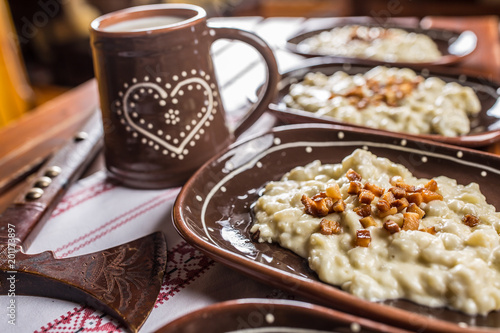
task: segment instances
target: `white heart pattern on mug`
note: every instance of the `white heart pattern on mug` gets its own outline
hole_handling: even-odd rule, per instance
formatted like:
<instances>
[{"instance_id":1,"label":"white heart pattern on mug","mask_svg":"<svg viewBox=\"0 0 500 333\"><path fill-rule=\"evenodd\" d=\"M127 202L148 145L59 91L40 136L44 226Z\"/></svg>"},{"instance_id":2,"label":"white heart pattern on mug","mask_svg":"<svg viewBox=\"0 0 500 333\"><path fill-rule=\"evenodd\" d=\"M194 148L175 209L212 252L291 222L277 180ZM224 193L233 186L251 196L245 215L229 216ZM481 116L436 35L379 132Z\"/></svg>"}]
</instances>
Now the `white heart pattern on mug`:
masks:
<instances>
[{"instance_id":1,"label":"white heart pattern on mug","mask_svg":"<svg viewBox=\"0 0 500 333\"><path fill-rule=\"evenodd\" d=\"M209 84L206 80L210 79L209 74L204 77L190 77L178 82L172 89L172 84L168 83L164 84L165 90L160 84L162 79L158 77L155 82L149 82L149 77L145 75L144 82L137 82L136 78L132 79L132 85L124 84L125 92L119 91L120 101L115 102L117 107L124 107L117 110L117 114L122 117L121 122L134 137L142 136L141 142L166 155L183 159L189 152L187 145L194 146L195 141L199 139L204 132L203 126L209 126L216 111L217 102L213 100L217 93L214 89L216 84ZM179 103L179 98L184 95L184 86L189 90L199 90L207 97L200 109L179 134L179 137L173 137L157 125L145 121L135 109L138 103L139 94L134 92L138 90L141 95L153 95L162 108L167 106L167 101L170 101L170 108L164 108L165 125L177 125L180 121L180 111L174 107ZM180 76L174 75L171 81L178 81ZM182 72L181 76L186 77L186 72ZM191 74L196 74L196 70L192 70Z\"/></svg>"}]
</instances>

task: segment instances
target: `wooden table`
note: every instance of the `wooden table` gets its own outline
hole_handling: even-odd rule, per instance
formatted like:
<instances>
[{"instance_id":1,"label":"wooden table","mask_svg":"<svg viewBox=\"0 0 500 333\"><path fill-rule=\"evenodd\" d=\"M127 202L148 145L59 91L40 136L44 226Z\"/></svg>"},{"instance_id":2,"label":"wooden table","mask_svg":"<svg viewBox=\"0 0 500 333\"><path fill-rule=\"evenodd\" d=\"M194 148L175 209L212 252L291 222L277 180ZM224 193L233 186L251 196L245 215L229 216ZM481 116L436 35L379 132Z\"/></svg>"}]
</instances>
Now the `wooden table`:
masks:
<instances>
[{"instance_id":1,"label":"wooden table","mask_svg":"<svg viewBox=\"0 0 500 333\"><path fill-rule=\"evenodd\" d=\"M91 80L41 106L10 126L0 129L0 213L19 191L21 186L7 186L13 174L21 175L34 165L41 162L45 156L71 138L85 120L93 113L98 111L98 94L96 80ZM248 98L258 87L264 79L264 66L257 53L250 47L239 42L217 41L213 47L214 61L224 104L230 119L248 107ZM431 17L423 19L421 23L428 27L435 27L459 30L472 30L478 35L479 39L476 51L456 67L475 72L490 80L500 80L500 56L499 25L497 16L453 18ZM300 63L303 58L285 51L282 46L287 37L302 29L331 24L336 19L328 18L307 19L301 18L281 18L239 17L237 18L217 18L211 20L211 24L219 26L230 26L253 31L263 37L274 48L280 71L283 72ZM500 155L500 143L484 148ZM104 168L101 157L94 164L91 170ZM269 125L263 126L257 125L258 130L266 130ZM265 115L267 124L274 124L269 119L270 115Z\"/></svg>"}]
</instances>

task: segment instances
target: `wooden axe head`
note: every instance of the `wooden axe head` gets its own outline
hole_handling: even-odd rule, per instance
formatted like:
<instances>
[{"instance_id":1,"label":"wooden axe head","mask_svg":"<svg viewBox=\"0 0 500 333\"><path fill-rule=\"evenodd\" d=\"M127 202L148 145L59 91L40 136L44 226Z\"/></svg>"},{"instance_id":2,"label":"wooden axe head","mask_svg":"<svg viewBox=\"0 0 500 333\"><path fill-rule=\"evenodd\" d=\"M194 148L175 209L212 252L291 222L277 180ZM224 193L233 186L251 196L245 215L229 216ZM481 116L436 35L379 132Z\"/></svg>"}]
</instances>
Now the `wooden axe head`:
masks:
<instances>
[{"instance_id":1,"label":"wooden axe head","mask_svg":"<svg viewBox=\"0 0 500 333\"><path fill-rule=\"evenodd\" d=\"M62 259L55 259L53 253L49 251L33 255L22 253L14 243L0 244L0 294L8 294L10 290L14 290L15 294L48 297L68 300L89 305L96 309L112 316L132 332L136 332L143 324L154 306L162 284L167 258L166 242L161 231L116 247L93 253L80 256Z\"/></svg>"}]
</instances>

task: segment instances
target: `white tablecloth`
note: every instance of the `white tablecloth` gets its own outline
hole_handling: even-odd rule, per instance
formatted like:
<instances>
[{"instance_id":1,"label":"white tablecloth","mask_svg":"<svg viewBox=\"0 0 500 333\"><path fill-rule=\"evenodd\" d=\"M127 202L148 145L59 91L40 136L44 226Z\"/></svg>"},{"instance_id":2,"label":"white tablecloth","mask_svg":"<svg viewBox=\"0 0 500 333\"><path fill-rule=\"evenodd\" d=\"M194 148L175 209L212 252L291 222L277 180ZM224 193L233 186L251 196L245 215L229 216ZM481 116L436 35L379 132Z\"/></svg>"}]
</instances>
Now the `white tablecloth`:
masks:
<instances>
[{"instance_id":1,"label":"white tablecloth","mask_svg":"<svg viewBox=\"0 0 500 333\"><path fill-rule=\"evenodd\" d=\"M160 230L166 235L168 247L168 260L165 278L154 309L140 332L151 332L182 315L210 304L231 299L252 297L271 298L292 298L291 296L254 281L210 259L185 242L174 229L171 214L173 205L180 188L172 188L161 190L136 190L118 186L107 181L104 172L98 172L72 186L58 206L29 249L27 253L37 253L48 250L54 251L55 255L60 258L90 253L118 245ZM112 318L85 306L70 302L47 298L24 296L16 296L16 326L9 324L7 314L8 296L0 296L0 304L3 314L0 318L0 332L108 332L120 332L124 331Z\"/></svg>"}]
</instances>

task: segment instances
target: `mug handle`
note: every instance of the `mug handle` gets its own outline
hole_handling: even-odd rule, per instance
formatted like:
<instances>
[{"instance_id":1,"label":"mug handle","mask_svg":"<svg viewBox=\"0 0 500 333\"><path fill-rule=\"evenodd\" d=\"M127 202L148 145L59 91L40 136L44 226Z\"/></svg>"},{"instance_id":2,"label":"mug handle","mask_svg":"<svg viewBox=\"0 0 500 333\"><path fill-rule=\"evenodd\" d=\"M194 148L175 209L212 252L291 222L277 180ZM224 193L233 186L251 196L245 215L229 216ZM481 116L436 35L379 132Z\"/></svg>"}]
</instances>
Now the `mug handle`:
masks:
<instances>
[{"instance_id":1,"label":"mug handle","mask_svg":"<svg viewBox=\"0 0 500 333\"><path fill-rule=\"evenodd\" d=\"M214 27L210 27L208 28L214 32L210 34L213 36L212 44L215 40L222 39L230 39L242 41L254 47L262 56L267 66L267 75L265 84L262 89L259 89L258 100L246 114L237 124L233 132L237 138L254 123L255 123L268 107L269 104L274 97L277 91L277 85L280 80L280 76L276 60L272 50L265 41L253 33L251 32L234 28Z\"/></svg>"}]
</instances>

